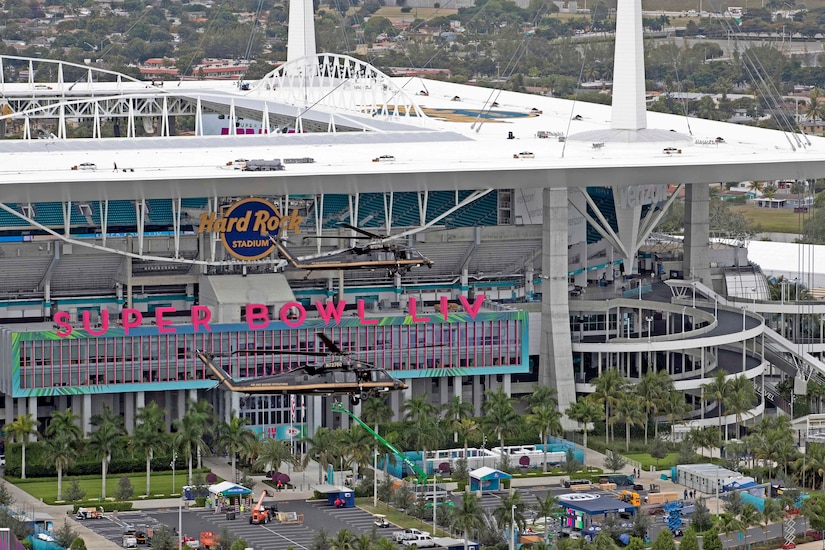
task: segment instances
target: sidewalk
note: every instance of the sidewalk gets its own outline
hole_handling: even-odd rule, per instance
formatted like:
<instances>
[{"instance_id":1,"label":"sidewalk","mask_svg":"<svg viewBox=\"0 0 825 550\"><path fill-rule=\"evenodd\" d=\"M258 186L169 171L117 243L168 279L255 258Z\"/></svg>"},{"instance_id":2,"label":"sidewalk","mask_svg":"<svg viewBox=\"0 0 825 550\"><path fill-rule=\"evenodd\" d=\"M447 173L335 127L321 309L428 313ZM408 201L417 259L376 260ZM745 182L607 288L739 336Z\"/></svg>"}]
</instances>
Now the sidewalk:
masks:
<instances>
[{"instance_id":1,"label":"sidewalk","mask_svg":"<svg viewBox=\"0 0 825 550\"><path fill-rule=\"evenodd\" d=\"M72 505L48 505L35 498L16 486L8 482L4 479L0 479L0 483L4 485L13 498L12 510L25 514L35 512L50 514L54 519L54 529L58 528L67 520L85 543L88 550L111 550L120 548L120 546L108 540L89 529L81 522L76 521L71 515Z\"/></svg>"}]
</instances>

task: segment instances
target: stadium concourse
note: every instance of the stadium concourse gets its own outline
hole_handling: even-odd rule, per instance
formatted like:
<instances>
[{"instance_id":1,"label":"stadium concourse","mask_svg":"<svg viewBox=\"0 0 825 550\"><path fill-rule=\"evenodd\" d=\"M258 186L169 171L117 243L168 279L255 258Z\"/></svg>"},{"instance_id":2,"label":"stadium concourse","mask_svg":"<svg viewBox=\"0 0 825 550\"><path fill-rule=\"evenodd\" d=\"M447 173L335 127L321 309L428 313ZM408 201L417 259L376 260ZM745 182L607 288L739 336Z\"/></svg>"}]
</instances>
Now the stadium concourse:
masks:
<instances>
[{"instance_id":1,"label":"stadium concourse","mask_svg":"<svg viewBox=\"0 0 825 550\"><path fill-rule=\"evenodd\" d=\"M691 408L690 426L717 425L720 411L702 399L701 385L716 372L753 381L762 397L746 417L783 405L773 385L782 377L821 378L825 343L801 331L804 316L825 314L825 304L772 303L759 268L748 264L745 243L708 246L709 184L723 181L821 178L825 173L825 138L645 112L640 1L623 2L617 14L615 82L612 107L415 78L390 78L368 64L348 56L316 53L311 2L291 2L288 61L257 82L184 81L164 88L109 71L50 60L0 56L4 161L0 167L0 388L5 421L30 412L40 420L69 406L81 415L83 431L105 403L113 407L133 430L135 412L152 400L164 406L169 424L183 414L187 399L208 398L223 418L237 411L261 435L294 441L321 426L345 426L349 420L331 412L332 396L243 395L216 386L194 352L205 350L236 379L281 373L307 363L305 353L322 353L321 330L344 350L402 380L408 388L388 395L396 418L405 399L425 395L437 406L459 396L480 415L485 392L499 388L516 397L531 392L534 382L555 388L563 411L581 394L593 391L592 379L611 367L633 382L650 369L667 371ZM685 239L678 241L651 233L674 201L685 199ZM309 261L358 256L362 269L304 269ZM432 259L433 267L370 269L374 262L403 257ZM28 81L6 81L7 66L27 67ZM295 353L235 354L252 348L287 349Z\"/></svg>"}]
</instances>

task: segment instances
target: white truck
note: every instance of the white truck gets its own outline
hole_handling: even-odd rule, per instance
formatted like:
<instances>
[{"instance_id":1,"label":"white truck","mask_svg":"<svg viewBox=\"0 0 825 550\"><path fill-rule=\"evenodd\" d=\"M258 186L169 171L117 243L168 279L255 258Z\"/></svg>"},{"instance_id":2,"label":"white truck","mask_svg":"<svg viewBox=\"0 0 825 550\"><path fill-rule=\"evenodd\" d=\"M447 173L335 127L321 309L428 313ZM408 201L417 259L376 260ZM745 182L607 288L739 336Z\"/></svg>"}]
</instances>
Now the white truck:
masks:
<instances>
[{"instance_id":1,"label":"white truck","mask_svg":"<svg viewBox=\"0 0 825 550\"><path fill-rule=\"evenodd\" d=\"M427 533L417 535L413 538L403 540L402 543L405 547L409 547L414 546L418 548L434 547L438 545L433 538Z\"/></svg>"},{"instance_id":2,"label":"white truck","mask_svg":"<svg viewBox=\"0 0 825 550\"><path fill-rule=\"evenodd\" d=\"M392 540L399 543L412 539L420 535L425 535L420 530L413 528L410 528L402 530L392 532Z\"/></svg>"}]
</instances>

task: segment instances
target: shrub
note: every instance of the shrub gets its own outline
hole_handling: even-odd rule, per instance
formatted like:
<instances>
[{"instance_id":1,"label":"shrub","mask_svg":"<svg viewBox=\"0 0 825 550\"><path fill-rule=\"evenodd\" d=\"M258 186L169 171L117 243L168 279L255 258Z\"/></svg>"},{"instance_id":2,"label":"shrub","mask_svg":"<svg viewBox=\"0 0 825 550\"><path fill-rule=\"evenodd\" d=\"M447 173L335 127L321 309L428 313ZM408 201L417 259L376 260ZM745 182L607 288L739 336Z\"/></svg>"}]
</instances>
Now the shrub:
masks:
<instances>
[{"instance_id":1,"label":"shrub","mask_svg":"<svg viewBox=\"0 0 825 550\"><path fill-rule=\"evenodd\" d=\"M218 477L215 473L211 472L209 472L208 474L207 472L205 479L207 483L212 484L216 483L218 479Z\"/></svg>"},{"instance_id":2,"label":"shrub","mask_svg":"<svg viewBox=\"0 0 825 550\"><path fill-rule=\"evenodd\" d=\"M78 480L72 479L70 483L63 496L67 500L71 502L82 500L86 496L86 491L81 488Z\"/></svg>"},{"instance_id":3,"label":"shrub","mask_svg":"<svg viewBox=\"0 0 825 550\"><path fill-rule=\"evenodd\" d=\"M467 481L463 479L457 482L457 491L462 492L466 491Z\"/></svg>"},{"instance_id":4,"label":"shrub","mask_svg":"<svg viewBox=\"0 0 825 550\"><path fill-rule=\"evenodd\" d=\"M132 485L131 481L128 477L124 476L120 478L118 486L115 492L115 499L122 501L128 500L134 495L134 489Z\"/></svg>"},{"instance_id":5,"label":"shrub","mask_svg":"<svg viewBox=\"0 0 825 550\"><path fill-rule=\"evenodd\" d=\"M203 497L199 496L195 498L195 507L205 507L206 501L206 497Z\"/></svg>"},{"instance_id":6,"label":"shrub","mask_svg":"<svg viewBox=\"0 0 825 550\"><path fill-rule=\"evenodd\" d=\"M88 550L84 541L81 537L76 537L72 542L70 548L70 550Z\"/></svg>"}]
</instances>

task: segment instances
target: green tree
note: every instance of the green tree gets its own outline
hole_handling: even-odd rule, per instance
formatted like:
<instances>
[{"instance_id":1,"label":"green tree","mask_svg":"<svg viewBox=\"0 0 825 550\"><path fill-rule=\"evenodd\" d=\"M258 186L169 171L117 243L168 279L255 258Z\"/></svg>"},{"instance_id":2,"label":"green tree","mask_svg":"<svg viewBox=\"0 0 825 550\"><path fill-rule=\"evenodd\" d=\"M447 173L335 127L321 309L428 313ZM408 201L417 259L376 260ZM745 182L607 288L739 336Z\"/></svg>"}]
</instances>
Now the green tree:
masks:
<instances>
[{"instance_id":1,"label":"green tree","mask_svg":"<svg viewBox=\"0 0 825 550\"><path fill-rule=\"evenodd\" d=\"M594 395L591 394L578 398L577 401L569 406L565 413L570 418L580 423L583 429L583 446L587 449L587 440L589 427L590 423L594 423L603 420L605 412L598 402Z\"/></svg>"},{"instance_id":2,"label":"green tree","mask_svg":"<svg viewBox=\"0 0 825 550\"><path fill-rule=\"evenodd\" d=\"M543 518L544 524L544 532L549 534L548 527L548 520L555 514L561 512L558 499L549 492L547 492L545 498L543 499L537 495L536 496L537 503L534 508L537 514L533 521L535 525L536 518Z\"/></svg>"},{"instance_id":3,"label":"green tree","mask_svg":"<svg viewBox=\"0 0 825 550\"><path fill-rule=\"evenodd\" d=\"M256 468L266 471L278 471L283 463L291 464L294 467L298 465L298 459L293 455L289 444L285 441L279 440L272 438L264 438L259 445L257 458L254 464Z\"/></svg>"},{"instance_id":4,"label":"green tree","mask_svg":"<svg viewBox=\"0 0 825 550\"><path fill-rule=\"evenodd\" d=\"M188 485L192 484L193 461L195 457L199 456L208 449L207 445L204 439L204 435L206 428L206 422L199 413L193 411L194 409L190 407L186 412L183 417L174 422L173 448L179 452L187 459L188 469ZM178 491L174 487L173 492Z\"/></svg>"},{"instance_id":5,"label":"green tree","mask_svg":"<svg viewBox=\"0 0 825 550\"><path fill-rule=\"evenodd\" d=\"M248 546L249 548L249 543L244 539L239 539L234 541L231 547L231 550L245 550Z\"/></svg>"},{"instance_id":6,"label":"green tree","mask_svg":"<svg viewBox=\"0 0 825 550\"><path fill-rule=\"evenodd\" d=\"M481 421L490 428L499 440L500 447L504 447L504 434L506 431L513 430L519 423L521 419L520 415L515 411L512 398L505 393L500 386L496 392L489 390L485 391L485 400L482 406L482 410L485 414Z\"/></svg>"},{"instance_id":7,"label":"green tree","mask_svg":"<svg viewBox=\"0 0 825 550\"><path fill-rule=\"evenodd\" d=\"M483 516L484 512L479 500L478 496L472 493L464 493L461 502L452 518L451 527L456 530L463 533L465 550L467 550L468 546L469 537L471 533L479 529L483 523Z\"/></svg>"},{"instance_id":8,"label":"green tree","mask_svg":"<svg viewBox=\"0 0 825 550\"><path fill-rule=\"evenodd\" d=\"M721 539L719 536L719 532L716 527L712 527L704 533L703 538L703 550L723 550L723 545Z\"/></svg>"},{"instance_id":9,"label":"green tree","mask_svg":"<svg viewBox=\"0 0 825 550\"><path fill-rule=\"evenodd\" d=\"M688 529L685 533L681 541L680 550L699 550L698 538L696 532L692 529Z\"/></svg>"},{"instance_id":10,"label":"green tree","mask_svg":"<svg viewBox=\"0 0 825 550\"><path fill-rule=\"evenodd\" d=\"M768 545L768 525L782 520L784 516L784 512L778 503L773 499L765 499L764 506L761 515L760 521L765 537L765 544Z\"/></svg>"},{"instance_id":11,"label":"green tree","mask_svg":"<svg viewBox=\"0 0 825 550\"><path fill-rule=\"evenodd\" d=\"M70 483L69 487L66 492L66 499L71 502L75 502L83 499L86 495L86 491L82 489L78 480L74 478Z\"/></svg>"},{"instance_id":12,"label":"green tree","mask_svg":"<svg viewBox=\"0 0 825 550\"><path fill-rule=\"evenodd\" d=\"M50 420L44 434L48 437L54 437L58 435L66 437L74 445L82 436L82 431L79 424L80 416L72 411L70 407L63 411L54 410L50 415Z\"/></svg>"},{"instance_id":13,"label":"green tree","mask_svg":"<svg viewBox=\"0 0 825 550\"><path fill-rule=\"evenodd\" d=\"M329 550L354 550L354 544L357 536L347 529L342 529L333 537L329 538Z\"/></svg>"},{"instance_id":14,"label":"green tree","mask_svg":"<svg viewBox=\"0 0 825 550\"><path fill-rule=\"evenodd\" d=\"M165 419L166 411L159 406L154 400L139 410L136 416L137 425L132 436L129 440L135 451L144 455L146 470L146 492L147 498L151 493L151 462L156 452L168 449L170 442L169 435L166 431Z\"/></svg>"},{"instance_id":15,"label":"green tree","mask_svg":"<svg viewBox=\"0 0 825 550\"><path fill-rule=\"evenodd\" d=\"M806 519L808 520L809 528L820 532L825 531L825 497L817 496L805 500L802 507L802 512Z\"/></svg>"},{"instance_id":16,"label":"green tree","mask_svg":"<svg viewBox=\"0 0 825 550\"><path fill-rule=\"evenodd\" d=\"M695 507L695 511L692 517L692 525L697 532L705 532L713 526L713 519L707 506L705 499L700 497L696 500Z\"/></svg>"},{"instance_id":17,"label":"green tree","mask_svg":"<svg viewBox=\"0 0 825 550\"><path fill-rule=\"evenodd\" d=\"M609 427L613 408L618 405L620 398L624 393L624 389L626 382L617 369L609 369L604 371L596 378L592 382L595 388L593 395L601 403L604 408L605 428L605 443L609 444L610 432Z\"/></svg>"},{"instance_id":18,"label":"green tree","mask_svg":"<svg viewBox=\"0 0 825 550\"><path fill-rule=\"evenodd\" d=\"M249 456L255 448L257 443L257 436L246 427L246 419L234 415L229 422L222 423L218 430L219 435L217 440L218 448L230 454L231 468L233 479L237 479L236 462L239 454Z\"/></svg>"},{"instance_id":19,"label":"green tree","mask_svg":"<svg viewBox=\"0 0 825 550\"><path fill-rule=\"evenodd\" d=\"M664 411L672 427L678 422L683 422L685 417L691 412L692 408L686 401L684 393L677 391L669 391L666 395L664 403Z\"/></svg>"},{"instance_id":20,"label":"green tree","mask_svg":"<svg viewBox=\"0 0 825 550\"><path fill-rule=\"evenodd\" d=\"M87 550L87 548L85 542L82 538L78 536L72 542L70 548L69 546L69 550Z\"/></svg>"},{"instance_id":21,"label":"green tree","mask_svg":"<svg viewBox=\"0 0 825 550\"><path fill-rule=\"evenodd\" d=\"M672 535L669 529L662 529L657 536L652 546L652 550L675 550L676 546Z\"/></svg>"},{"instance_id":22,"label":"green tree","mask_svg":"<svg viewBox=\"0 0 825 550\"><path fill-rule=\"evenodd\" d=\"M32 414L21 415L12 422L4 426L3 430L12 441L21 444L22 453L21 464L21 478L26 480L26 451L30 437L37 433L37 421Z\"/></svg>"},{"instance_id":23,"label":"green tree","mask_svg":"<svg viewBox=\"0 0 825 550\"><path fill-rule=\"evenodd\" d=\"M526 523L524 514L527 509L526 503L522 500L522 496L520 492L513 493L500 498L500 503L492 512L493 516L500 527L511 531L515 528L523 531L526 527Z\"/></svg>"},{"instance_id":24,"label":"green tree","mask_svg":"<svg viewBox=\"0 0 825 550\"><path fill-rule=\"evenodd\" d=\"M725 402L725 406L726 410L734 414L736 419L736 433L735 437L739 439L744 414L751 410L757 402L757 399L754 386L752 382L743 376L739 376L728 381L730 385L728 395Z\"/></svg>"},{"instance_id":25,"label":"green tree","mask_svg":"<svg viewBox=\"0 0 825 550\"><path fill-rule=\"evenodd\" d=\"M63 548L69 548L74 540L79 536L67 519L64 520L60 527L54 529L53 534L56 543Z\"/></svg>"},{"instance_id":26,"label":"green tree","mask_svg":"<svg viewBox=\"0 0 825 550\"><path fill-rule=\"evenodd\" d=\"M730 394L730 390L731 386L729 382L726 378L726 373L722 368L716 370L711 382L702 385L703 395L706 402L716 402L716 414L718 418L719 432L722 433L723 408Z\"/></svg>"},{"instance_id":27,"label":"green tree","mask_svg":"<svg viewBox=\"0 0 825 550\"><path fill-rule=\"evenodd\" d=\"M658 412L663 406L664 395L667 390L667 386L663 384L663 379L659 372L652 370L648 370L636 386L636 392L641 398L641 404L644 411L644 441L646 446L648 443L648 431L649 425L652 415ZM670 379L666 372L662 371L668 380Z\"/></svg>"},{"instance_id":28,"label":"green tree","mask_svg":"<svg viewBox=\"0 0 825 550\"><path fill-rule=\"evenodd\" d=\"M119 481L118 487L115 494L115 498L119 501L125 501L130 500L134 493L134 487L133 487L130 479L126 476L122 476Z\"/></svg>"},{"instance_id":29,"label":"green tree","mask_svg":"<svg viewBox=\"0 0 825 550\"><path fill-rule=\"evenodd\" d=\"M92 417L91 422L95 428L90 437L88 447L97 460L101 461L102 482L101 487L101 496L104 500L107 495L106 486L108 465L111 461L113 453L121 448L124 433L123 424L123 418L116 414L105 404L99 414Z\"/></svg>"},{"instance_id":30,"label":"green tree","mask_svg":"<svg viewBox=\"0 0 825 550\"><path fill-rule=\"evenodd\" d=\"M233 545L238 538L227 526L223 526L221 530L218 541L218 546L219 550L231 550Z\"/></svg>"},{"instance_id":31,"label":"green tree","mask_svg":"<svg viewBox=\"0 0 825 550\"><path fill-rule=\"evenodd\" d=\"M304 457L305 462L311 459L319 465L318 483L321 483L322 472L326 470L328 466L336 461L338 457L336 450L338 443L338 433L325 427L322 427L317 429L313 436L304 438L303 442L307 444L309 448L309 452ZM306 463L301 465L305 467Z\"/></svg>"},{"instance_id":32,"label":"green tree","mask_svg":"<svg viewBox=\"0 0 825 550\"><path fill-rule=\"evenodd\" d=\"M472 403L464 402L460 396L455 396L442 406L443 417L448 427L453 430L453 439L456 444L459 441L458 426L461 420L472 417L473 411L473 407Z\"/></svg>"},{"instance_id":33,"label":"green tree","mask_svg":"<svg viewBox=\"0 0 825 550\"><path fill-rule=\"evenodd\" d=\"M644 420L644 415L642 397L635 393L628 392L623 395L614 408L614 415L611 419L611 422L622 422L625 424L626 438L626 451L629 451L630 431L633 426L641 425Z\"/></svg>"},{"instance_id":34,"label":"green tree","mask_svg":"<svg viewBox=\"0 0 825 550\"><path fill-rule=\"evenodd\" d=\"M612 451L607 453L604 460L604 465L605 469L609 472L619 472L627 463L626 458L616 451Z\"/></svg>"},{"instance_id":35,"label":"green tree","mask_svg":"<svg viewBox=\"0 0 825 550\"><path fill-rule=\"evenodd\" d=\"M548 445L547 436L553 434L560 434L562 431L561 418L561 414L556 410L556 406L548 404L531 405L531 411L527 418L527 423L539 431L541 441L544 450L543 463L543 471L547 473L547 449Z\"/></svg>"},{"instance_id":36,"label":"green tree","mask_svg":"<svg viewBox=\"0 0 825 550\"><path fill-rule=\"evenodd\" d=\"M75 447L71 442L68 436L62 435L57 435L46 440L44 448L44 459L55 466L57 470L57 501L63 501L63 471L76 461L77 451Z\"/></svg>"}]
</instances>

